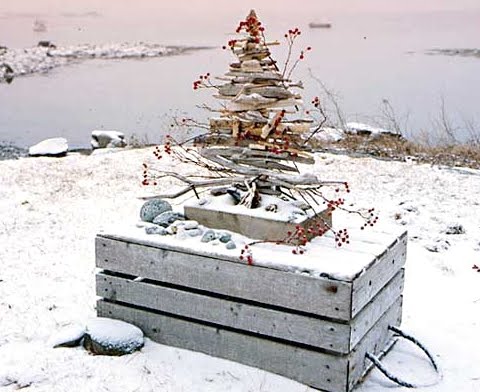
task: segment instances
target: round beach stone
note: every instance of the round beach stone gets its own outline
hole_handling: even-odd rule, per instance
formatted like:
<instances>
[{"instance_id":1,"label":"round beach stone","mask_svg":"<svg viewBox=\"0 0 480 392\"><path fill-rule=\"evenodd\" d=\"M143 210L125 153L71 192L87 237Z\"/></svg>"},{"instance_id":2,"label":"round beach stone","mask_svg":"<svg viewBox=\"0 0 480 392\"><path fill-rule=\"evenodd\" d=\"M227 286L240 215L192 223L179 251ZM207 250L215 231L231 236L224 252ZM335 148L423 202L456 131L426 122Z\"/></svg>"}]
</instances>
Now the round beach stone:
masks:
<instances>
[{"instance_id":1,"label":"round beach stone","mask_svg":"<svg viewBox=\"0 0 480 392\"><path fill-rule=\"evenodd\" d=\"M234 241L230 241L226 243L226 249L233 250L231 249L236 249L236 245Z\"/></svg>"},{"instance_id":2,"label":"round beach stone","mask_svg":"<svg viewBox=\"0 0 480 392\"><path fill-rule=\"evenodd\" d=\"M217 236L221 243L227 243L231 240L232 236L230 233L222 232L220 234L219 232Z\"/></svg>"},{"instance_id":3,"label":"round beach stone","mask_svg":"<svg viewBox=\"0 0 480 392\"><path fill-rule=\"evenodd\" d=\"M214 239L215 241L216 236L215 232L212 230L207 230L203 235L201 242L206 242L204 243L212 242Z\"/></svg>"},{"instance_id":4,"label":"round beach stone","mask_svg":"<svg viewBox=\"0 0 480 392\"><path fill-rule=\"evenodd\" d=\"M185 220L185 216L182 214L177 212L171 211L165 211L157 216L153 219L153 223L164 227L168 227L169 226L176 221L183 220Z\"/></svg>"},{"instance_id":5,"label":"round beach stone","mask_svg":"<svg viewBox=\"0 0 480 392\"><path fill-rule=\"evenodd\" d=\"M102 355L118 356L132 353L144 346L144 339L143 332L137 327L123 321L106 318L94 318L88 322L84 339L84 347L93 354Z\"/></svg>"},{"instance_id":6,"label":"round beach stone","mask_svg":"<svg viewBox=\"0 0 480 392\"><path fill-rule=\"evenodd\" d=\"M142 207L140 211L140 216L141 220L147 222L152 222L159 215L167 211L171 211L172 209L171 204L166 201L162 199L152 199L145 202Z\"/></svg>"}]
</instances>

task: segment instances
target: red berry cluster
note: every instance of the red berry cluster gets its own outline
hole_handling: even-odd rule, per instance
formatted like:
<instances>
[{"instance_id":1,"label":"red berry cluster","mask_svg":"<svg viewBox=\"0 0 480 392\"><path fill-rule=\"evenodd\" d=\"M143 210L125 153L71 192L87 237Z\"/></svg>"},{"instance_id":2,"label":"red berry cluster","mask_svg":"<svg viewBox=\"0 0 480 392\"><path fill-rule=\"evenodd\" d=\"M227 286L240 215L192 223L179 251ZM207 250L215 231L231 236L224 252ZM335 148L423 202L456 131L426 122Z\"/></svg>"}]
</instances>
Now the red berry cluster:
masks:
<instances>
[{"instance_id":1,"label":"red berry cluster","mask_svg":"<svg viewBox=\"0 0 480 392\"><path fill-rule=\"evenodd\" d=\"M210 73L206 73L205 75L200 75L198 80L194 81L193 84L193 89L196 90L202 86L203 85L208 81L210 77Z\"/></svg>"},{"instance_id":2,"label":"red berry cluster","mask_svg":"<svg viewBox=\"0 0 480 392\"><path fill-rule=\"evenodd\" d=\"M312 99L311 104L316 108L320 107L320 100L318 96L317 96Z\"/></svg>"},{"instance_id":3,"label":"red berry cluster","mask_svg":"<svg viewBox=\"0 0 480 392\"><path fill-rule=\"evenodd\" d=\"M344 244L348 244L350 243L349 239L349 235L347 229L342 229L337 232L335 232L335 241L338 247L339 246L340 247Z\"/></svg>"},{"instance_id":4,"label":"red berry cluster","mask_svg":"<svg viewBox=\"0 0 480 392\"><path fill-rule=\"evenodd\" d=\"M143 178L142 185L146 186L149 185L148 176L148 171L147 173L148 168L147 164L143 163Z\"/></svg>"},{"instance_id":5,"label":"red berry cluster","mask_svg":"<svg viewBox=\"0 0 480 392\"><path fill-rule=\"evenodd\" d=\"M297 28L291 29L283 36L286 38L290 41L292 41L297 37L300 35L301 35L301 31L296 27Z\"/></svg>"},{"instance_id":6,"label":"red berry cluster","mask_svg":"<svg viewBox=\"0 0 480 392\"><path fill-rule=\"evenodd\" d=\"M296 225L295 227L295 231L294 232L290 231L287 232L287 238L286 236L285 242L291 244L301 245L305 246L308 241L308 238L306 234L306 230L302 227L300 225Z\"/></svg>"},{"instance_id":7,"label":"red berry cluster","mask_svg":"<svg viewBox=\"0 0 480 392\"><path fill-rule=\"evenodd\" d=\"M261 22L253 15L250 15L246 20L242 21L239 22L239 24L236 29L236 33L240 33L243 30L247 33L252 37L257 37L261 34L260 33L264 31L264 27L263 27Z\"/></svg>"},{"instance_id":8,"label":"red berry cluster","mask_svg":"<svg viewBox=\"0 0 480 392\"><path fill-rule=\"evenodd\" d=\"M378 220L378 216L374 214L375 209L373 208L372 208L367 211L368 216L364 223L360 228L362 230L364 230L367 226L371 226L372 227L376 224Z\"/></svg>"},{"instance_id":9,"label":"red berry cluster","mask_svg":"<svg viewBox=\"0 0 480 392\"><path fill-rule=\"evenodd\" d=\"M248 265L253 265L253 257L251 249L247 243L241 251L241 253L239 257L240 260L246 260Z\"/></svg>"},{"instance_id":10,"label":"red berry cluster","mask_svg":"<svg viewBox=\"0 0 480 392\"><path fill-rule=\"evenodd\" d=\"M474 269L475 271L480 273L480 267L478 267L475 263L472 267L473 271Z\"/></svg>"},{"instance_id":11,"label":"red berry cluster","mask_svg":"<svg viewBox=\"0 0 480 392\"><path fill-rule=\"evenodd\" d=\"M325 199L324 204L327 204L327 214L330 215L331 215L333 211L334 211L339 207L343 206L345 204L345 200L342 198L337 198L339 199L326 200ZM340 190L337 187L338 191Z\"/></svg>"},{"instance_id":12,"label":"red berry cluster","mask_svg":"<svg viewBox=\"0 0 480 392\"><path fill-rule=\"evenodd\" d=\"M221 47L223 48L221 49L227 49L227 46L231 49L233 50L235 45L236 45L237 41L238 40L233 39L231 40L229 40L226 47L225 45Z\"/></svg>"},{"instance_id":13,"label":"red berry cluster","mask_svg":"<svg viewBox=\"0 0 480 392\"><path fill-rule=\"evenodd\" d=\"M312 49L310 46L308 47L304 50L301 51L299 56L299 60L303 60L305 56L305 52L310 51Z\"/></svg>"},{"instance_id":14,"label":"red berry cluster","mask_svg":"<svg viewBox=\"0 0 480 392\"><path fill-rule=\"evenodd\" d=\"M167 155L171 155L172 151L172 145L171 136L167 134L166 139L167 139L164 145L163 146L163 152L167 154ZM163 155L162 156L162 151L160 146L156 146L153 152L154 156L158 159L162 159Z\"/></svg>"}]
</instances>

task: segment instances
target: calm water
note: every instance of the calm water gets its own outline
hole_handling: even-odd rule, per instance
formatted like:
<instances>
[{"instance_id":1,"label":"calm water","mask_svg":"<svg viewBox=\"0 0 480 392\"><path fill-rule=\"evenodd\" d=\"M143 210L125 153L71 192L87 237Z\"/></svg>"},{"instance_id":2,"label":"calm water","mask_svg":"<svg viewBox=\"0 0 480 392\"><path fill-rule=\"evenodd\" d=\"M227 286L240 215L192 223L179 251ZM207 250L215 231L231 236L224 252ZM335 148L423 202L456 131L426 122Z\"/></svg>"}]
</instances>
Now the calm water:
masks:
<instances>
[{"instance_id":1,"label":"calm water","mask_svg":"<svg viewBox=\"0 0 480 392\"><path fill-rule=\"evenodd\" d=\"M58 0L45 0L16 2L4 0L0 3L0 45L11 47L32 47L39 39L48 39L60 45L90 42L94 43L143 41L164 44L207 45L218 48L181 56L145 60L89 61L58 69L46 75L38 75L15 79L11 85L0 84L0 141L10 141L24 147L48 137L66 136L71 146L87 146L92 129L113 129L147 138L152 142L159 141L168 130L169 116L185 112L201 118L207 115L194 107L204 102L211 102L210 91L192 92L192 82L201 73L223 74L233 58L229 52L219 49L229 38L229 34L250 8L248 2L227 7L206 0L169 2L142 0L134 3L120 0L116 2L87 0L62 3ZM377 9L379 1L351 2L357 6L344 9L331 1L301 1L302 7L291 7L292 2L255 2L258 13L266 26L268 38L280 39L289 28L298 26L303 32L300 43L302 47L310 45L314 48L296 74L307 86L302 93L307 101L318 92L318 87L309 75L308 68L339 96L339 100L350 121L375 122L382 100L388 98L402 121L408 115L409 132L414 133L431 129L432 122L439 114L442 97L452 121L460 127L464 120L475 121L480 131L480 114L478 110L480 99L480 59L459 57L427 56L422 52L431 48L480 48L480 7L466 0L464 9L439 11L433 8L417 9L413 6L404 11L399 1L397 9ZM34 33L31 26L36 18L47 23L48 32ZM308 29L310 21L330 21L333 29ZM281 61L284 54L281 47L275 58Z\"/></svg>"}]
</instances>

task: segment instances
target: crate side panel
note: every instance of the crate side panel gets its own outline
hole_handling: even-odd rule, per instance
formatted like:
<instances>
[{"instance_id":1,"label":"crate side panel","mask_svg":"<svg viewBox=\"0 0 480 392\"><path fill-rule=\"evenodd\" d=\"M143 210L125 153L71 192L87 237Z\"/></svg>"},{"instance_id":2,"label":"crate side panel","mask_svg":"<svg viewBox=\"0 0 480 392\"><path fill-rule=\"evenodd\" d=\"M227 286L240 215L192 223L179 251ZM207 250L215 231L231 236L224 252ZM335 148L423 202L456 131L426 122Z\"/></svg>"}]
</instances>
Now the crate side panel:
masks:
<instances>
[{"instance_id":1,"label":"crate side panel","mask_svg":"<svg viewBox=\"0 0 480 392\"><path fill-rule=\"evenodd\" d=\"M135 244L97 236L96 243L96 266L105 270L127 274L229 296L300 311L339 320L349 320L351 312L351 284L326 278L315 278L299 274L259 267L255 267L213 258Z\"/></svg>"},{"instance_id":2,"label":"crate side panel","mask_svg":"<svg viewBox=\"0 0 480 392\"><path fill-rule=\"evenodd\" d=\"M375 325L365 336L359 344L354 349L350 355L348 386L349 392L357 384L371 367L371 363L365 356L367 351L377 355L390 347L393 337L393 333L388 328L390 325L397 326L401 325L402 305L402 297L399 297Z\"/></svg>"},{"instance_id":3,"label":"crate side panel","mask_svg":"<svg viewBox=\"0 0 480 392\"><path fill-rule=\"evenodd\" d=\"M146 336L159 343L191 350L234 361L278 374L319 389L331 392L345 392L347 387L347 374L348 362L347 357L341 357L311 350L240 333L154 313L100 300L97 305L99 316L121 319L136 325L142 329Z\"/></svg>"},{"instance_id":4,"label":"crate side panel","mask_svg":"<svg viewBox=\"0 0 480 392\"><path fill-rule=\"evenodd\" d=\"M384 287L386 283L392 279L405 264L406 260L407 236L405 232L402 236L398 237L396 241L388 247L387 251L373 262L368 268L353 281L352 302L352 317L355 317L368 302Z\"/></svg>"},{"instance_id":5,"label":"crate side panel","mask_svg":"<svg viewBox=\"0 0 480 392\"><path fill-rule=\"evenodd\" d=\"M390 282L388 282L374 298L370 303L366 305L358 315L353 319L351 324L352 328L351 335L351 349L356 346L363 337L384 313L402 294L404 285L404 269L401 269Z\"/></svg>"},{"instance_id":6,"label":"crate side panel","mask_svg":"<svg viewBox=\"0 0 480 392\"><path fill-rule=\"evenodd\" d=\"M109 300L126 303L218 325L280 339L295 342L345 354L350 352L350 341L351 329L350 325L288 312L277 309L256 306L251 303L240 302L230 299L221 298L175 288L98 273L97 278L97 295Z\"/></svg>"}]
</instances>

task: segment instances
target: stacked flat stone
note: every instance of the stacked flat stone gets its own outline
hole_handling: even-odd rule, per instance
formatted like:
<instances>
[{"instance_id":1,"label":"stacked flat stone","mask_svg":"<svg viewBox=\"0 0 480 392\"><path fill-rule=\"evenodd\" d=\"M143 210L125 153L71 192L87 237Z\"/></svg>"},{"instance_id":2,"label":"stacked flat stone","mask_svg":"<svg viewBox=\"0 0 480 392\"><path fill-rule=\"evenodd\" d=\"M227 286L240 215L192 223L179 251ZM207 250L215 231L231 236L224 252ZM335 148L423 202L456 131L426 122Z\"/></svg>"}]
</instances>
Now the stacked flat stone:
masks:
<instances>
[{"instance_id":1,"label":"stacked flat stone","mask_svg":"<svg viewBox=\"0 0 480 392\"><path fill-rule=\"evenodd\" d=\"M241 23L237 31L243 37L229 42L229 46L238 61L231 64L228 72L222 77L216 78L225 83L218 86L218 95L214 96L224 102L223 109L221 116L210 119L210 128L212 135L221 134L223 139L227 139L227 145L239 145L261 150L268 150L279 149L283 151L292 151L301 144L301 135L309 131L312 121L308 119L302 118L301 108L303 104L300 95L292 91L292 87L302 87L286 78L279 69L269 50L269 46L275 45L279 42L266 42L261 24L258 19L256 13L252 10L245 21Z\"/></svg>"}]
</instances>

